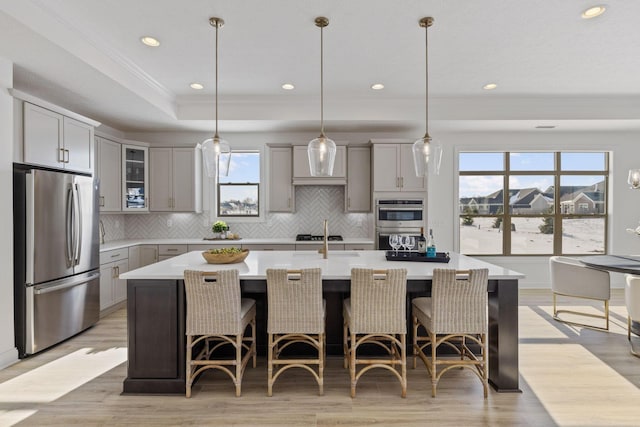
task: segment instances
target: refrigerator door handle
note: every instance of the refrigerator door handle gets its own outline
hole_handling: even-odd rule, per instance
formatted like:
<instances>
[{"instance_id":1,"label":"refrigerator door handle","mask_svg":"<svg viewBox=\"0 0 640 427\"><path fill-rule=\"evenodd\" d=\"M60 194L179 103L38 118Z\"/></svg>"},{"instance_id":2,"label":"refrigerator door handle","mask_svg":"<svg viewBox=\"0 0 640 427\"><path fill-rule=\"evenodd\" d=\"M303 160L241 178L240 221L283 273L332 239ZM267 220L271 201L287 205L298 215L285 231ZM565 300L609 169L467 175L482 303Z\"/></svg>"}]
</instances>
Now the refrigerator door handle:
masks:
<instances>
[{"instance_id":1,"label":"refrigerator door handle","mask_svg":"<svg viewBox=\"0 0 640 427\"><path fill-rule=\"evenodd\" d=\"M82 236L82 215L80 199L80 194L77 183L73 183L74 197L74 209L75 219L74 223L75 229L75 237L73 257L73 266L79 265L80 259Z\"/></svg>"},{"instance_id":2,"label":"refrigerator door handle","mask_svg":"<svg viewBox=\"0 0 640 427\"><path fill-rule=\"evenodd\" d=\"M65 252L67 267L72 267L74 259L73 258L75 242L74 241L74 194L72 184L67 188L66 203L65 228Z\"/></svg>"},{"instance_id":3,"label":"refrigerator door handle","mask_svg":"<svg viewBox=\"0 0 640 427\"><path fill-rule=\"evenodd\" d=\"M69 288L83 284L88 282L100 276L100 272L96 272L89 275L78 278L70 282L63 284L53 286L41 287L36 286L34 289L34 294L39 295L57 291Z\"/></svg>"}]
</instances>

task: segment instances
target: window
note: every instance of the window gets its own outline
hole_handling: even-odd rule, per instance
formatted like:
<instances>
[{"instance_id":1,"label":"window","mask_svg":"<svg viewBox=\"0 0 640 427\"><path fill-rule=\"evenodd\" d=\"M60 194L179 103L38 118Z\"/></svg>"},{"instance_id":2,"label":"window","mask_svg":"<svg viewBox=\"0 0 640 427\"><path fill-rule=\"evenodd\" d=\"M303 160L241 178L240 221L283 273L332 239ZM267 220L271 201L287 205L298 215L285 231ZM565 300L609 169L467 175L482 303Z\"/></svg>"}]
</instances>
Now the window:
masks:
<instances>
[{"instance_id":1,"label":"window","mask_svg":"<svg viewBox=\"0 0 640 427\"><path fill-rule=\"evenodd\" d=\"M606 152L460 152L459 157L459 183L460 253L474 255L528 255L601 254L606 253L608 156Z\"/></svg>"},{"instance_id":2,"label":"window","mask_svg":"<svg viewBox=\"0 0 640 427\"><path fill-rule=\"evenodd\" d=\"M228 176L219 176L217 188L217 217L258 217L260 210L260 193L259 189L260 181L260 152L256 151L233 151L231 157L229 172Z\"/></svg>"}]
</instances>

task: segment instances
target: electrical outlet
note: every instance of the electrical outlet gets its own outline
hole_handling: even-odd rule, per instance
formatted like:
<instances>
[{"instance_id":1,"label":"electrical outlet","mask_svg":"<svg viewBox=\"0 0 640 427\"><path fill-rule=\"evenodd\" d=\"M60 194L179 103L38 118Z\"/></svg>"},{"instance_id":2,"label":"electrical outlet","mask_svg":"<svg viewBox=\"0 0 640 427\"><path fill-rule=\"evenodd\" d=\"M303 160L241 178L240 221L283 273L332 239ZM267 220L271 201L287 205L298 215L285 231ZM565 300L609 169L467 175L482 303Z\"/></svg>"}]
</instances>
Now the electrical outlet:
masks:
<instances>
[{"instance_id":1,"label":"electrical outlet","mask_svg":"<svg viewBox=\"0 0 640 427\"><path fill-rule=\"evenodd\" d=\"M173 225L173 221L170 219L168 219L167 222L167 227L171 228Z\"/></svg>"}]
</instances>

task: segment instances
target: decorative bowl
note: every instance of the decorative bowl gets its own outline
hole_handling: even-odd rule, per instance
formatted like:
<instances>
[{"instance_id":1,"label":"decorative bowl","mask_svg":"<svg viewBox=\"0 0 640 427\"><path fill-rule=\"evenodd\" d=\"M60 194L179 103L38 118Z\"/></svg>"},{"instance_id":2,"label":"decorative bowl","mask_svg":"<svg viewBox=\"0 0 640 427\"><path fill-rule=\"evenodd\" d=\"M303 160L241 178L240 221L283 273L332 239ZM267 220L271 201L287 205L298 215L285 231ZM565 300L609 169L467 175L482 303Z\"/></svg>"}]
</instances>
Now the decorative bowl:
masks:
<instances>
[{"instance_id":1,"label":"decorative bowl","mask_svg":"<svg viewBox=\"0 0 640 427\"><path fill-rule=\"evenodd\" d=\"M211 253L207 251L202 252L202 255L206 261L210 264L225 264L238 263L244 261L249 254L249 250L245 249L238 253L226 254L225 253L217 254Z\"/></svg>"}]
</instances>

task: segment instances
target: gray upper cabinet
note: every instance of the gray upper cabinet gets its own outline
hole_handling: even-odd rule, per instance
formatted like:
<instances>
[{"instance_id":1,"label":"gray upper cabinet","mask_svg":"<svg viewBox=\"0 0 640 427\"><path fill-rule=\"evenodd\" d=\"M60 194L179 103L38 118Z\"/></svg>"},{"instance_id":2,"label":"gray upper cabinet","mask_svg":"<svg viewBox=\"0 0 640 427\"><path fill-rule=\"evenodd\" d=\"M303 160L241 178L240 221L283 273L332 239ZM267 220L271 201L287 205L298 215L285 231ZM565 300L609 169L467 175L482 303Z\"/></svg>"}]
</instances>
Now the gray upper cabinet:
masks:
<instances>
[{"instance_id":1,"label":"gray upper cabinet","mask_svg":"<svg viewBox=\"0 0 640 427\"><path fill-rule=\"evenodd\" d=\"M150 165L149 169L150 179L150 211L185 212L201 212L201 177L200 162L197 161L195 148L186 148L149 148Z\"/></svg>"},{"instance_id":2,"label":"gray upper cabinet","mask_svg":"<svg viewBox=\"0 0 640 427\"><path fill-rule=\"evenodd\" d=\"M294 212L295 205L294 200L294 194L292 180L292 147L269 147L269 154L268 205L269 212Z\"/></svg>"},{"instance_id":3,"label":"gray upper cabinet","mask_svg":"<svg viewBox=\"0 0 640 427\"><path fill-rule=\"evenodd\" d=\"M93 170L94 144L94 128L90 125L28 102L24 102L24 115L23 119L24 131L24 162L26 163L92 174Z\"/></svg>"},{"instance_id":4,"label":"gray upper cabinet","mask_svg":"<svg viewBox=\"0 0 640 427\"><path fill-rule=\"evenodd\" d=\"M122 191L122 210L128 212L146 212L149 210L148 179L148 149L144 147L122 144L122 175L121 179Z\"/></svg>"},{"instance_id":5,"label":"gray upper cabinet","mask_svg":"<svg viewBox=\"0 0 640 427\"><path fill-rule=\"evenodd\" d=\"M101 137L95 137L97 157L96 164L96 174L100 181L99 205L101 212L118 212L122 210L121 195L121 144Z\"/></svg>"},{"instance_id":6,"label":"gray upper cabinet","mask_svg":"<svg viewBox=\"0 0 640 427\"><path fill-rule=\"evenodd\" d=\"M413 162L412 144L381 144L377 143L373 145L373 187L374 192L384 191L399 192L420 192L425 190L425 179L416 177Z\"/></svg>"},{"instance_id":7,"label":"gray upper cabinet","mask_svg":"<svg viewBox=\"0 0 640 427\"><path fill-rule=\"evenodd\" d=\"M352 146L347 147L347 185L345 193L345 210L348 212L371 212L371 152L370 147Z\"/></svg>"}]
</instances>

